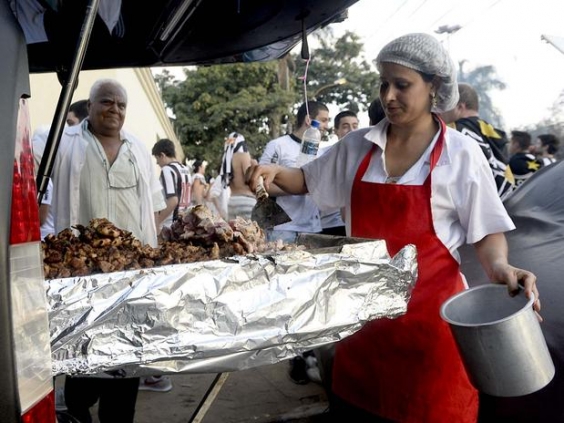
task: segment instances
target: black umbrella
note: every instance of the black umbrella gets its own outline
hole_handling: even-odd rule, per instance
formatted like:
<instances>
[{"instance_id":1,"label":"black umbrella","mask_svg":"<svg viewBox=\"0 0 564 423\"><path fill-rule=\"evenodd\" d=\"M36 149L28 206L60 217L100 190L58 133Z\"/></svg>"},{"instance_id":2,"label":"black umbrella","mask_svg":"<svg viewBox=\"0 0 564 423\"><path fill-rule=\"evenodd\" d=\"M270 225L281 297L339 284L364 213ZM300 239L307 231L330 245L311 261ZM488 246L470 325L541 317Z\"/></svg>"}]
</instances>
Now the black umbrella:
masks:
<instances>
[{"instance_id":1,"label":"black umbrella","mask_svg":"<svg viewBox=\"0 0 564 423\"><path fill-rule=\"evenodd\" d=\"M538 171L528 180L504 203L517 229L506 234L510 251L509 258L511 264L536 273L539 292L542 299L542 315L544 319L541 327L556 368L556 373L552 382L540 391L526 396L510 398L500 398L484 395L480 397L480 422L511 423L523 422L538 423L564 422L564 279L564 162L557 162ZM470 246L460 249L462 260L462 270L471 286L489 282Z\"/></svg>"}]
</instances>

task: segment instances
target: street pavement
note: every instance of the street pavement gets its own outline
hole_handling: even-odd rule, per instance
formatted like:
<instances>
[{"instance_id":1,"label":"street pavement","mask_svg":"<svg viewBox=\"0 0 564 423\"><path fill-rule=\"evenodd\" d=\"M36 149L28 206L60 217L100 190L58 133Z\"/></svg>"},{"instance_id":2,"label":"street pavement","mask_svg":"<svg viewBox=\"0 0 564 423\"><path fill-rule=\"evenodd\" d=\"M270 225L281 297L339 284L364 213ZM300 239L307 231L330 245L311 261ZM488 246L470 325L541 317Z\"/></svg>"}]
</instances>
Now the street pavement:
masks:
<instances>
[{"instance_id":1,"label":"street pavement","mask_svg":"<svg viewBox=\"0 0 564 423\"><path fill-rule=\"evenodd\" d=\"M294 384L287 375L288 361L272 365L268 365L252 369L230 373L213 401L201 420L191 420L193 414L210 386L216 375L212 374L193 375L187 374L173 375L169 376L173 384L172 390L166 393L146 391L140 391L138 396L135 423L232 423L278 423L282 422L301 423L322 423L327 421L326 412L328 405L325 393L321 386L312 382L305 385ZM99 423L95 416L97 412L93 407L94 423Z\"/></svg>"}]
</instances>

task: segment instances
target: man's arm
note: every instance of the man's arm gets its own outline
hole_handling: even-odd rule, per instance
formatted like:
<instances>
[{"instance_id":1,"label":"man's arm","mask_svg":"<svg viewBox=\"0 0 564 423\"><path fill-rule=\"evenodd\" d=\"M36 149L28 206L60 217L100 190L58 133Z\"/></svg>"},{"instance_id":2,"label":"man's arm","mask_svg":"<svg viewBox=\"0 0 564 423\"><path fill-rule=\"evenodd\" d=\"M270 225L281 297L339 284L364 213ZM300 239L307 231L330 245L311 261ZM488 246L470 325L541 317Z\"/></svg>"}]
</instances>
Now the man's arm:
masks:
<instances>
[{"instance_id":1,"label":"man's arm","mask_svg":"<svg viewBox=\"0 0 564 423\"><path fill-rule=\"evenodd\" d=\"M173 213L179 202L178 197L175 195L170 197L165 200L166 208L156 213L156 218L157 228L159 228L166 219Z\"/></svg>"},{"instance_id":2,"label":"man's arm","mask_svg":"<svg viewBox=\"0 0 564 423\"><path fill-rule=\"evenodd\" d=\"M40 225L43 225L45 222L49 212L50 205L46 204L41 204L39 208L39 211Z\"/></svg>"}]
</instances>

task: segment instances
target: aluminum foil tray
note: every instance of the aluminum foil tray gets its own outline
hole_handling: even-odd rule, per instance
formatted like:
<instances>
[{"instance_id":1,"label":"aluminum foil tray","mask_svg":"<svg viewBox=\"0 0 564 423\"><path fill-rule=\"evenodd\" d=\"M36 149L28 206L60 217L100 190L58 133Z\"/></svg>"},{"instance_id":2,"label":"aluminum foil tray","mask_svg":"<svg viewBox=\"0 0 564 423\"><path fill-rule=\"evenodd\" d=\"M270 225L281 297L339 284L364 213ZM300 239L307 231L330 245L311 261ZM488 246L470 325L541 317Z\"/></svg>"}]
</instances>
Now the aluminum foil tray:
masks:
<instances>
[{"instance_id":1,"label":"aluminum foil tray","mask_svg":"<svg viewBox=\"0 0 564 423\"><path fill-rule=\"evenodd\" d=\"M368 321L384 317L393 318L404 314L417 276L416 247L407 244L393 259L387 253L385 242L315 235L299 237L298 242L307 246L308 250L266 255L250 256L72 278L46 280L54 375L65 374L94 375L98 377L126 377L173 373L215 373L247 369L288 359L305 350L336 342L356 332Z\"/></svg>"}]
</instances>

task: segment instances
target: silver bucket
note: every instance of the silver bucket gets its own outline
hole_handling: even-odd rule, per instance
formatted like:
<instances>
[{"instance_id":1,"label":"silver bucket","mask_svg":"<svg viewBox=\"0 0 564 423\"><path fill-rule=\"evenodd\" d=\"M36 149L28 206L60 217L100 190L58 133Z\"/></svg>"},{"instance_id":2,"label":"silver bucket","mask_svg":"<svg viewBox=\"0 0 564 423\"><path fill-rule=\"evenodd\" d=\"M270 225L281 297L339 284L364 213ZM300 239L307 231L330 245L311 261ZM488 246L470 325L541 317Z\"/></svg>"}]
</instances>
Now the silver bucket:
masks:
<instances>
[{"instance_id":1,"label":"silver bucket","mask_svg":"<svg viewBox=\"0 0 564 423\"><path fill-rule=\"evenodd\" d=\"M527 299L522 291L514 297L509 296L506 285L487 284L463 291L445 301L440 310L441 317L449 324L462 357L466 370L473 385L479 390L489 395L501 397L510 397L526 395L539 390L548 384L554 376L555 368L550 355L536 315L532 309L533 299Z\"/></svg>"}]
</instances>

